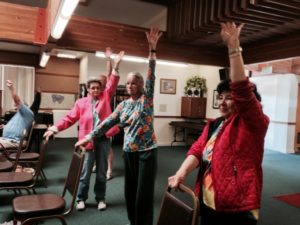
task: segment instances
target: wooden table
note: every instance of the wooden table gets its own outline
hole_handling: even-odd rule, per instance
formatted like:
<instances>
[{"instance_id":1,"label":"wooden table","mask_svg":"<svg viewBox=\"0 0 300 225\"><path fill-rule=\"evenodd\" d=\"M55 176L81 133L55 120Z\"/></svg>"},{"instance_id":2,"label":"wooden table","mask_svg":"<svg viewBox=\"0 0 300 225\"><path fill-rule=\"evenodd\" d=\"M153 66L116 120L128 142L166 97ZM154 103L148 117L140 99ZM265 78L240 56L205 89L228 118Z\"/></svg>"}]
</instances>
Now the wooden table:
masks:
<instances>
[{"instance_id":1,"label":"wooden table","mask_svg":"<svg viewBox=\"0 0 300 225\"><path fill-rule=\"evenodd\" d=\"M201 121L202 122L184 121L172 121L168 124L175 127L173 136L174 138L172 142L171 143L171 148L174 142L184 142L186 147L188 145L187 141L189 136L193 135L194 136L200 136L206 124L205 122ZM177 137L181 132L182 134L182 138L178 140Z\"/></svg>"}]
</instances>

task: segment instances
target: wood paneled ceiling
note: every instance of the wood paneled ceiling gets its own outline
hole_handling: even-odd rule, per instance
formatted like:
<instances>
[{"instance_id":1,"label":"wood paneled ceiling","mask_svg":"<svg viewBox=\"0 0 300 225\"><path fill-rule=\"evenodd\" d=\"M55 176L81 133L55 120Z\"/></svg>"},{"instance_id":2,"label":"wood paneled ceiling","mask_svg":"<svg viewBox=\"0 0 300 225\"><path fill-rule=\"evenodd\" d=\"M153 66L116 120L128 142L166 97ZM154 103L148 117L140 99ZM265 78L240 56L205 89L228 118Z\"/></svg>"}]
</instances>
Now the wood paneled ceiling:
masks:
<instances>
[{"instance_id":1,"label":"wood paneled ceiling","mask_svg":"<svg viewBox=\"0 0 300 225\"><path fill-rule=\"evenodd\" d=\"M165 5L168 9L167 31L159 45L159 57L162 59L180 61L191 63L225 66L229 63L226 55L226 50L219 36L220 22L233 21L246 24L241 35L241 43L244 49L244 57L247 64L300 56L300 0L209 0L142 0L150 3ZM50 38L47 45L37 45L42 48L49 46L57 48L91 52L103 49L107 46L113 46L116 51L123 49L130 55L145 56L147 45L145 41L144 28L95 19L76 15L71 20L62 38L57 41ZM0 28L0 41L34 44L33 40L29 40L34 35L34 28L29 29L30 25L35 24L38 17L36 8L18 5L13 11L12 7L3 7L5 3L1 3ZM23 16L31 12L32 17ZM22 39L22 31L27 40ZM88 0L85 7L90 7ZM19 10L17 16L15 10ZM22 14L22 10L27 13Z\"/></svg>"}]
</instances>

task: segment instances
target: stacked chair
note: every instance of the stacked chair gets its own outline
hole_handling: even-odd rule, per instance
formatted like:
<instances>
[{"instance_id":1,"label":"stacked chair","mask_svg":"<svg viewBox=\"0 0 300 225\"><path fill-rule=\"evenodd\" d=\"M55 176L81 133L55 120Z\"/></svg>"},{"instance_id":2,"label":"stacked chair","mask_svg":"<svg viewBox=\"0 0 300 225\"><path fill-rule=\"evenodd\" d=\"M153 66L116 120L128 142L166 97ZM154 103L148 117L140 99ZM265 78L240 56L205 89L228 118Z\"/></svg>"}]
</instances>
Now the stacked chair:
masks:
<instances>
[{"instance_id":1,"label":"stacked chair","mask_svg":"<svg viewBox=\"0 0 300 225\"><path fill-rule=\"evenodd\" d=\"M31 173L23 171L16 171L17 165L21 164L20 157L21 153L22 155L22 148L25 137L25 135L24 134L22 138L21 138L18 150L15 155L15 160L13 166L12 171L8 172L1 172L0 175L0 190L3 189L11 190L18 191L21 193L21 190L27 190L28 193L32 193L30 191L34 193L36 193L34 188L36 184L37 180L41 173L44 160L44 158L48 143L48 140L44 140L42 144L41 145L41 151L39 155L39 158L34 162L33 173ZM27 166L30 163L26 163Z\"/></svg>"},{"instance_id":2,"label":"stacked chair","mask_svg":"<svg viewBox=\"0 0 300 225\"><path fill-rule=\"evenodd\" d=\"M21 221L21 224L30 224L43 221L49 219L55 218L60 220L62 224L66 225L66 220L65 222L64 216L72 212L75 203L76 197L81 171L83 165L84 155L79 153L75 150L72 158L68 173L63 190L62 195L53 194L53 193L38 194L18 196L13 199L13 206L14 222Z\"/></svg>"}]
</instances>

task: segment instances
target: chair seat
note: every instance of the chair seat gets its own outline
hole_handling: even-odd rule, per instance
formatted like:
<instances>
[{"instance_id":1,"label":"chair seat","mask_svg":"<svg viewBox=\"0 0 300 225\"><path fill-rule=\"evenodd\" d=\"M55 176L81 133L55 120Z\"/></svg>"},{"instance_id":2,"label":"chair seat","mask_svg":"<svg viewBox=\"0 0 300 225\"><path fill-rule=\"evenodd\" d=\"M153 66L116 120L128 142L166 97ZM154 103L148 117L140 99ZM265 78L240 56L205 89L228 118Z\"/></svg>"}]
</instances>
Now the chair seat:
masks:
<instances>
[{"instance_id":1,"label":"chair seat","mask_svg":"<svg viewBox=\"0 0 300 225\"><path fill-rule=\"evenodd\" d=\"M7 172L12 170L13 166L13 165L10 161L6 160L8 161L1 161L0 164L0 172Z\"/></svg>"},{"instance_id":2,"label":"chair seat","mask_svg":"<svg viewBox=\"0 0 300 225\"><path fill-rule=\"evenodd\" d=\"M21 153L19 159L21 161L25 160L28 161L34 161L38 160L40 155L39 153L25 152L23 153ZM8 160L15 160L16 158L16 153L11 153L13 154L10 154L8 158L10 159Z\"/></svg>"},{"instance_id":3,"label":"chair seat","mask_svg":"<svg viewBox=\"0 0 300 225\"><path fill-rule=\"evenodd\" d=\"M33 217L37 217L50 215L57 214L61 214L64 212L66 203L65 202L64 198L58 195L54 194L35 194L37 195L32 195L20 196L13 199L13 210L16 217L18 218L27 217L25 218Z\"/></svg>"},{"instance_id":4,"label":"chair seat","mask_svg":"<svg viewBox=\"0 0 300 225\"><path fill-rule=\"evenodd\" d=\"M23 172L1 172L0 175L0 188L7 187L21 186L25 186L30 185L33 181L33 176L31 173Z\"/></svg>"}]
</instances>

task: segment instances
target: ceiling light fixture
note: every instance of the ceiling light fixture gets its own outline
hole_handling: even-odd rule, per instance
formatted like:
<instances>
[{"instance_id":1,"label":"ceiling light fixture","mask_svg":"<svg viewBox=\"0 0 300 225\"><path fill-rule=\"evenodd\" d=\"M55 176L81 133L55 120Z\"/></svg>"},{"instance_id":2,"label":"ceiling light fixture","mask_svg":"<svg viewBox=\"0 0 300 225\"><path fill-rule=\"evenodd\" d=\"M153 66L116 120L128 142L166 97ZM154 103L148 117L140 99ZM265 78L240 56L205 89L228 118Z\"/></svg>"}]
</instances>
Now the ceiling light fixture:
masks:
<instances>
[{"instance_id":1,"label":"ceiling light fixture","mask_svg":"<svg viewBox=\"0 0 300 225\"><path fill-rule=\"evenodd\" d=\"M62 58L76 59L78 57L76 55L68 53L57 53L57 55L55 56Z\"/></svg>"},{"instance_id":2,"label":"ceiling light fixture","mask_svg":"<svg viewBox=\"0 0 300 225\"><path fill-rule=\"evenodd\" d=\"M163 65L179 67L187 67L188 65L184 63L181 63L169 61L157 60L157 64L159 65ZM123 58L124 61L136 62L143 63L148 63L148 59L140 57L133 56L129 56L125 55ZM105 54L104 53L100 51L96 51L95 56L101 58L105 58ZM111 58L115 58L116 56L114 53L111 57Z\"/></svg>"},{"instance_id":3,"label":"ceiling light fixture","mask_svg":"<svg viewBox=\"0 0 300 225\"><path fill-rule=\"evenodd\" d=\"M62 34L66 27L75 9L78 4L79 0L62 0L60 4L58 12L57 12L55 20L51 30L51 36L56 39L59 39L62 35Z\"/></svg>"},{"instance_id":4,"label":"ceiling light fixture","mask_svg":"<svg viewBox=\"0 0 300 225\"><path fill-rule=\"evenodd\" d=\"M39 65L42 67L46 67L47 64L50 58L50 53L46 52L43 52L41 57Z\"/></svg>"}]
</instances>

